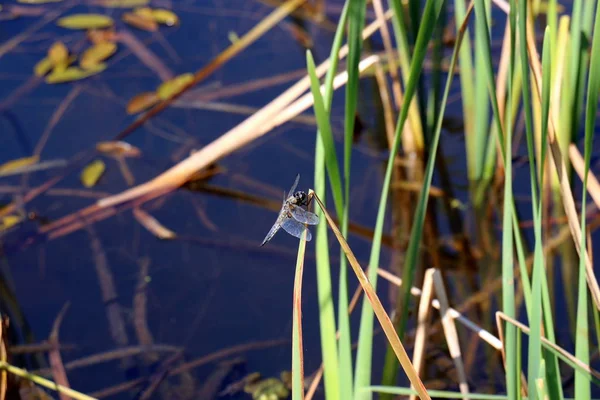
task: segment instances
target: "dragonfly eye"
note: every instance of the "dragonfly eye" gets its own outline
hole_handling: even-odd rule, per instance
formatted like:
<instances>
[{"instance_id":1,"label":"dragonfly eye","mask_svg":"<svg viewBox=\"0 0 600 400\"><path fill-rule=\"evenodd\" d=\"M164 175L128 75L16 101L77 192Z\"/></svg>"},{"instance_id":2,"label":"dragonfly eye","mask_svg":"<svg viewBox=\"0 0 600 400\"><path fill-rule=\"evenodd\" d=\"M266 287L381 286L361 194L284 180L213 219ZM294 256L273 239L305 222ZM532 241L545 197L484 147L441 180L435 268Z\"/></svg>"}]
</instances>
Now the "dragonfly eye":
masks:
<instances>
[{"instance_id":1,"label":"dragonfly eye","mask_svg":"<svg viewBox=\"0 0 600 400\"><path fill-rule=\"evenodd\" d=\"M303 192L297 192L295 195L297 203L302 204L306 201L306 194Z\"/></svg>"}]
</instances>

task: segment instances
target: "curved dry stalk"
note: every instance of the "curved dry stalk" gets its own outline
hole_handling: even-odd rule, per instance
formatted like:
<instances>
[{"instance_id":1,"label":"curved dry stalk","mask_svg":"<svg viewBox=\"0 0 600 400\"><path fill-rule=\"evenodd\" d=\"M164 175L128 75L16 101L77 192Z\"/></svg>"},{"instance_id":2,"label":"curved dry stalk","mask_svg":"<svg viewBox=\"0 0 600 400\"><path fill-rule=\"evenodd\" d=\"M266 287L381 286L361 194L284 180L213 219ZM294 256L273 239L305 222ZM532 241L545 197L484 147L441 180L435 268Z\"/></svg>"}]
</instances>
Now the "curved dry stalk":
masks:
<instances>
[{"instance_id":1,"label":"curved dry stalk","mask_svg":"<svg viewBox=\"0 0 600 400\"><path fill-rule=\"evenodd\" d=\"M580 257L584 258L586 274L586 279L595 307L600 310L600 289L593 268L592 262L586 249L581 249L581 236L582 234L579 223L579 219L569 181L568 177L569 175L555 134L558 125L553 114L550 114L548 128L548 144L550 148L550 152L558 178L560 191L565 212L568 218L568 225L573 239L574 245ZM531 25L531 21L527 20L527 47L530 66L533 73L533 83L535 87L534 93L541 104L541 92L542 70L540 61L540 57L537 51L533 29ZM578 153L577 148L568 150L572 158L572 153ZM595 200L596 198L593 193L590 193ZM589 191L590 185L585 189Z\"/></svg>"},{"instance_id":2,"label":"curved dry stalk","mask_svg":"<svg viewBox=\"0 0 600 400\"><path fill-rule=\"evenodd\" d=\"M67 302L60 311L54 322L52 330L49 337L48 342L52 344L52 348L49 352L48 356L50 363L53 377L56 383L69 389L70 387L62 359L59 348L59 342L58 335L60 326L65 315L71 303ZM61 400L70 400L70 397L66 394L59 391L59 396Z\"/></svg>"},{"instance_id":3,"label":"curved dry stalk","mask_svg":"<svg viewBox=\"0 0 600 400\"><path fill-rule=\"evenodd\" d=\"M326 218L328 224L334 233L362 287L366 297L371 305L376 316L385 334L388 341L411 383L415 388L421 399L431 399L412 364L405 349L400 340L392 323L367 276L355 257L349 246L323 204L316 194L311 190L308 196L313 196Z\"/></svg>"}]
</instances>

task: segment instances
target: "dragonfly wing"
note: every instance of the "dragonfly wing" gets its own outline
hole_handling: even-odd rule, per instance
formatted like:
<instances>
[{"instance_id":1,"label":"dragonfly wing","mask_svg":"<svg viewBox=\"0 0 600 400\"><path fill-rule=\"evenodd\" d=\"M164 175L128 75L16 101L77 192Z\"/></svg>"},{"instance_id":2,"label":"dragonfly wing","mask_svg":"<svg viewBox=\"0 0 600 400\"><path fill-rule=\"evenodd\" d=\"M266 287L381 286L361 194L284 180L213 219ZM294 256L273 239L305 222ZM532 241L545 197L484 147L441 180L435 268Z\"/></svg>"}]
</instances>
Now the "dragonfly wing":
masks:
<instances>
[{"instance_id":1,"label":"dragonfly wing","mask_svg":"<svg viewBox=\"0 0 600 400\"><path fill-rule=\"evenodd\" d=\"M272 238L278 231L281 227L281 223L283 218L283 209L282 209L276 221L269 231L265 238L264 239L261 245L261 247L265 245L268 241L272 239Z\"/></svg>"},{"instance_id":2,"label":"dragonfly wing","mask_svg":"<svg viewBox=\"0 0 600 400\"><path fill-rule=\"evenodd\" d=\"M281 227L288 233L293 236L297 238L302 238L303 233L306 231L306 241L310 241L312 237L310 232L305 225L293 219L288 218L282 222Z\"/></svg>"},{"instance_id":3,"label":"dragonfly wing","mask_svg":"<svg viewBox=\"0 0 600 400\"><path fill-rule=\"evenodd\" d=\"M298 173L295 179L294 183L291 188L289 192L288 193L288 198L293 195L296 188L299 182L300 175Z\"/></svg>"},{"instance_id":4,"label":"dragonfly wing","mask_svg":"<svg viewBox=\"0 0 600 400\"><path fill-rule=\"evenodd\" d=\"M305 224L312 225L317 225L319 222L319 217L315 214L311 212L305 210L301 207L296 206L290 207L290 211L293 217L298 221Z\"/></svg>"}]
</instances>

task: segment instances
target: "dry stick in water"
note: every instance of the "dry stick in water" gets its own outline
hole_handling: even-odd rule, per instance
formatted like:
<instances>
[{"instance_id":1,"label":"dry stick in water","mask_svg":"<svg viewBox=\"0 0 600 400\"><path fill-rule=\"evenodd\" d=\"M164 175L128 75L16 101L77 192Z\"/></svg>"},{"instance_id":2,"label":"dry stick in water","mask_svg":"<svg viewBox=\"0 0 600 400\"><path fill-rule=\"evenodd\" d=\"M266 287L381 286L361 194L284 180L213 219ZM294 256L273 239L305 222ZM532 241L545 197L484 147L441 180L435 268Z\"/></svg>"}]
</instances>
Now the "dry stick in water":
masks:
<instances>
[{"instance_id":1,"label":"dry stick in water","mask_svg":"<svg viewBox=\"0 0 600 400\"><path fill-rule=\"evenodd\" d=\"M309 195L313 195L327 220L328 224L333 231L357 277L364 291L365 295L370 303L377 318L380 323L385 334L398 359L411 383L419 395L421 399L430 399L425 388L413 366L399 338L391 321L367 277L341 233L331 218L323 204L316 194L311 190Z\"/></svg>"},{"instance_id":2,"label":"dry stick in water","mask_svg":"<svg viewBox=\"0 0 600 400\"><path fill-rule=\"evenodd\" d=\"M90 244L94 257L94 262L102 295L102 299L105 307L108 321L108 325L113 341L120 347L125 347L128 343L128 339L122 309L119 303L114 280L105 254L102 248L102 246L93 226L89 225L87 229L90 239ZM125 366L131 363L131 359L127 358L123 360Z\"/></svg>"},{"instance_id":3,"label":"dry stick in water","mask_svg":"<svg viewBox=\"0 0 600 400\"><path fill-rule=\"evenodd\" d=\"M259 342L255 342L239 345L224 349L185 363L169 371L168 376L174 376L190 370L227 357L251 350L257 350L286 344L290 344L288 339L275 340ZM117 394L129 390L138 386L147 380L143 378L139 378L134 380L130 381L114 386L93 393L94 396L100 398Z\"/></svg>"},{"instance_id":4,"label":"dry stick in water","mask_svg":"<svg viewBox=\"0 0 600 400\"><path fill-rule=\"evenodd\" d=\"M125 358L151 352L157 353L159 352L172 353L182 351L181 347L169 345L155 344L157 345L143 346L130 346L109 351L90 355L82 358L67 362L64 366L67 371L78 369ZM46 368L31 372L33 372L43 376L50 376L52 372L50 368Z\"/></svg>"},{"instance_id":5,"label":"dry stick in water","mask_svg":"<svg viewBox=\"0 0 600 400\"><path fill-rule=\"evenodd\" d=\"M59 329L63 319L69 307L69 303L67 302L60 311L54 322L48 341L53 346L48 355L54 381L58 384L70 389L70 387L60 353L59 346L59 341L58 337L59 333ZM59 390L59 396L61 400L70 400L70 397Z\"/></svg>"},{"instance_id":6,"label":"dry stick in water","mask_svg":"<svg viewBox=\"0 0 600 400\"><path fill-rule=\"evenodd\" d=\"M161 59L157 56L127 29L121 29L117 36L117 40L124 45L147 67L156 73L162 81L166 81L172 79L174 76L173 72L163 63Z\"/></svg>"}]
</instances>

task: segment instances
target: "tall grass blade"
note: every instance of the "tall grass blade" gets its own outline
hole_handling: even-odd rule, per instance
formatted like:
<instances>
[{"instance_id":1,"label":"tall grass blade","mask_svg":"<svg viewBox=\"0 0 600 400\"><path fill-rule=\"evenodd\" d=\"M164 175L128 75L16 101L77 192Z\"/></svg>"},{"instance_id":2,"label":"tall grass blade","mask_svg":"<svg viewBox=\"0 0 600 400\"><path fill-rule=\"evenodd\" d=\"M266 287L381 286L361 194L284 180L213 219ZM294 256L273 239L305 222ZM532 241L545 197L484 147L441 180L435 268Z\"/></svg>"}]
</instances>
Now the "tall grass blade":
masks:
<instances>
[{"instance_id":1,"label":"tall grass blade","mask_svg":"<svg viewBox=\"0 0 600 400\"><path fill-rule=\"evenodd\" d=\"M341 218L341 224L342 234L347 237L349 224L350 174L352 148L354 137L355 116L359 89L359 72L358 65L360 61L362 46L362 34L365 24L366 0L350 0L348 7L348 36L347 41L349 49L347 66L348 80L346 87L345 105L344 164L344 203ZM348 307L348 290L346 258L341 254L340 263L338 306L338 325L340 333L339 343L340 375L340 392L343 399L351 399L353 388L351 341Z\"/></svg>"},{"instance_id":2,"label":"tall grass blade","mask_svg":"<svg viewBox=\"0 0 600 400\"><path fill-rule=\"evenodd\" d=\"M429 146L429 157L417 206L403 268L402 285L399 291L400 313L397 325L397 330L399 337L403 337L406 325L409 307L410 292L414 279L425 218L435 163L447 100L453 78L457 60L459 48L470 12L467 12L463 25L455 43L445 88L441 102L434 133ZM393 385L397 372L397 363L393 362L392 354L388 349L382 384L387 385ZM424 18L428 16L426 8ZM370 268L375 264L370 263Z\"/></svg>"},{"instance_id":3,"label":"tall grass blade","mask_svg":"<svg viewBox=\"0 0 600 400\"><path fill-rule=\"evenodd\" d=\"M588 175L593 147L593 140L600 85L600 6L596 11L592 44L585 121L585 133L584 156L585 171L584 175L581 204L581 249L587 249L586 220L585 214L587 198ZM581 255L579 263L579 280L578 289L576 343L575 356L584 363L589 364L589 338L588 315L588 300L586 279L585 258ZM591 395L588 377L579 371L575 373L575 393L577 397L587 398Z\"/></svg>"},{"instance_id":4,"label":"tall grass blade","mask_svg":"<svg viewBox=\"0 0 600 400\"><path fill-rule=\"evenodd\" d=\"M393 143L391 147L385 175L383 182L369 263L369 279L376 288L377 274L385 214L395 156L398 151L401 138L401 134L408 115L409 107L402 107L397 124ZM416 43L408 81L405 93L404 104L410 104L414 96L426 53L429 40L434 29L436 21L443 3L443 0L428 0L425 7ZM371 380L372 362L373 320L373 311L367 302L363 301L359 334L355 378L355 387L356 397L360 399L371 399L371 393L358 392L361 388L369 385Z\"/></svg>"},{"instance_id":5,"label":"tall grass blade","mask_svg":"<svg viewBox=\"0 0 600 400\"><path fill-rule=\"evenodd\" d=\"M325 378L325 394L328 399L339 400L342 391L340 376L346 373L346 368L351 368L351 365L340 368L339 363L343 353L350 353L349 327L342 324L340 328L340 353L335 352L336 340L336 329L332 298L332 290L330 270L329 248L327 234L327 227L323 224L319 224L316 229L316 255L318 290L318 299L320 306L320 336ZM333 84L339 61L338 55L342 45L348 14L348 0L347 0L341 13L332 46L329 59L331 65L326 74L323 94L325 109L330 111L333 95ZM316 139L315 158L315 190L320 196L325 197L325 150L321 136L319 132ZM317 208L316 213L322 220L322 212Z\"/></svg>"},{"instance_id":6,"label":"tall grass blade","mask_svg":"<svg viewBox=\"0 0 600 400\"><path fill-rule=\"evenodd\" d=\"M377 318L388 340L411 383L415 388L421 399L430 399L428 394L416 371L410 361L405 349L397 335L393 325L381 303L372 284L360 265L339 229L334 222L317 195L313 191L308 195L312 195L323 212L329 226L335 235L347 258L364 292L365 297Z\"/></svg>"},{"instance_id":7,"label":"tall grass blade","mask_svg":"<svg viewBox=\"0 0 600 400\"><path fill-rule=\"evenodd\" d=\"M512 191L512 162L511 158L504 158L505 168L503 216L502 225L502 280L507 283L502 285L502 310L509 316L516 317L515 295L513 266L514 262L514 239L512 225L513 216L512 209L513 200ZM506 388L509 398L518 398L518 392L520 376L520 370L517 370L517 332L514 326L507 323L504 342L505 362L505 371ZM515 43L516 11L515 0L510 1L511 10L509 16L511 30L510 39L510 59L507 85L508 89L508 104L511 104L514 93L514 87ZM508 107L506 115L506 125L507 131L505 147L507 155L511 154L512 140L512 108Z\"/></svg>"}]
</instances>

